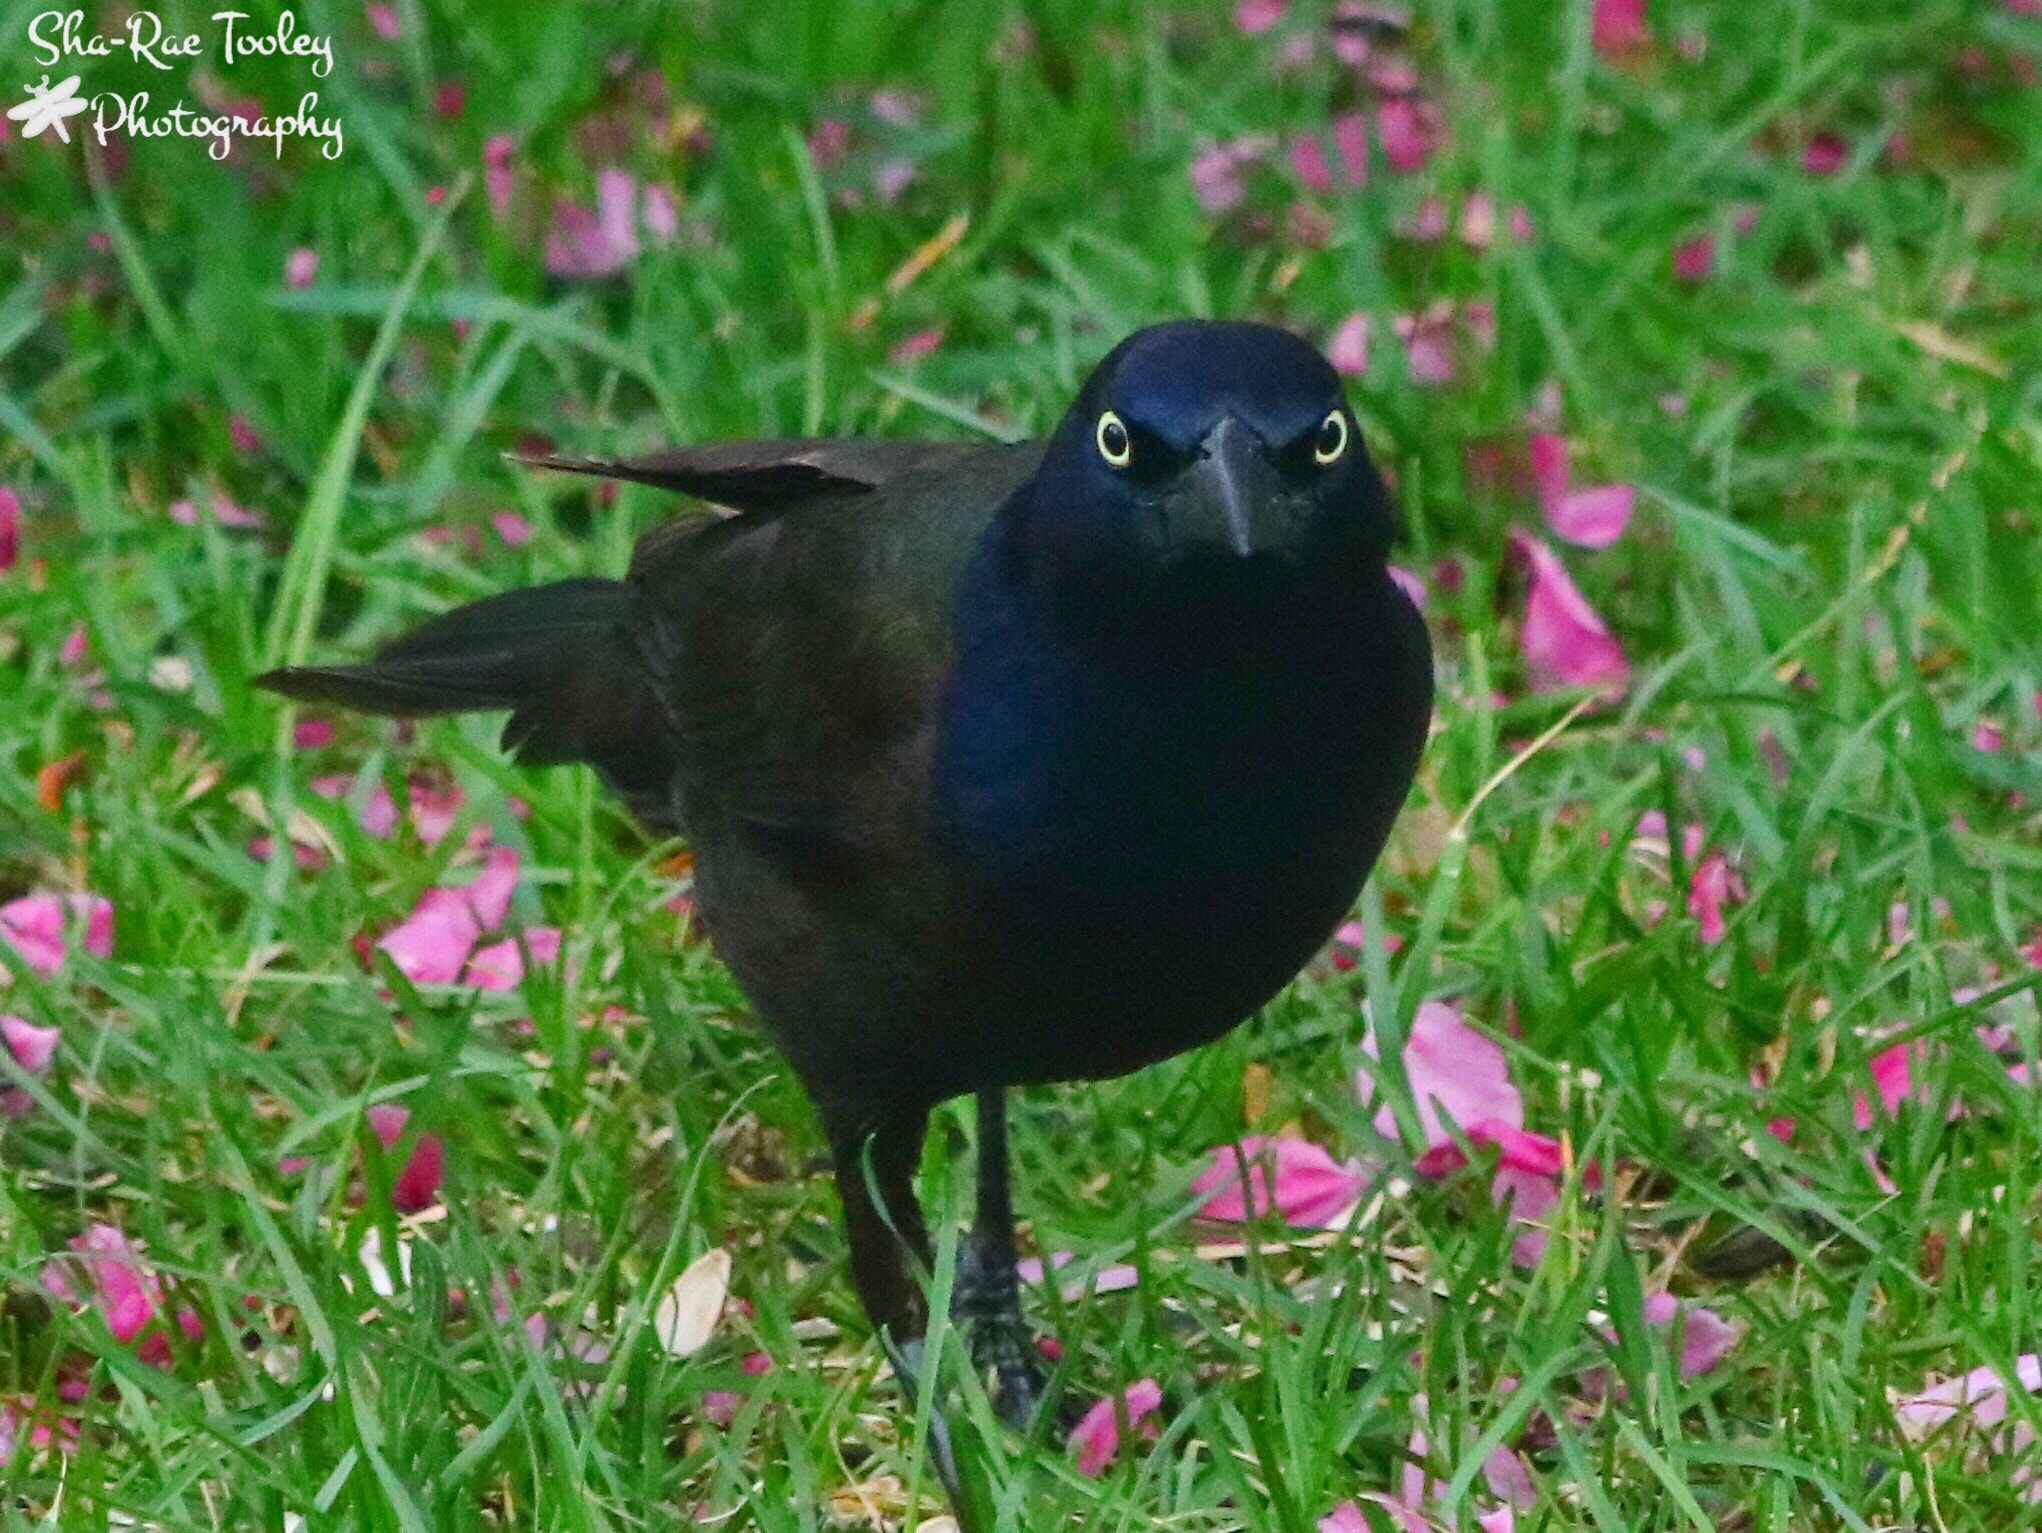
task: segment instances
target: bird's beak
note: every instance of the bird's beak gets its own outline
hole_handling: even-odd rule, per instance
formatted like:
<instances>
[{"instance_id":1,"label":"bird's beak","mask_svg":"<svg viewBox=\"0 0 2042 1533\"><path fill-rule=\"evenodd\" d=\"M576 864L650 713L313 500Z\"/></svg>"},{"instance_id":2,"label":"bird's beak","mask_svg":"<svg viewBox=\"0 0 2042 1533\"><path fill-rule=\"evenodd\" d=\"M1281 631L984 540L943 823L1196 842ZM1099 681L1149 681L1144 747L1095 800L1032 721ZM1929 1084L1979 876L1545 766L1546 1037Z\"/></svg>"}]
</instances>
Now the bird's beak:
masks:
<instances>
[{"instance_id":1,"label":"bird's beak","mask_svg":"<svg viewBox=\"0 0 2042 1533\"><path fill-rule=\"evenodd\" d=\"M1198 536L1226 544L1242 557L1255 553L1265 540L1260 535L1282 487L1256 433L1235 418L1227 415L1208 433L1202 444L1204 456L1186 470L1193 527Z\"/></svg>"}]
</instances>

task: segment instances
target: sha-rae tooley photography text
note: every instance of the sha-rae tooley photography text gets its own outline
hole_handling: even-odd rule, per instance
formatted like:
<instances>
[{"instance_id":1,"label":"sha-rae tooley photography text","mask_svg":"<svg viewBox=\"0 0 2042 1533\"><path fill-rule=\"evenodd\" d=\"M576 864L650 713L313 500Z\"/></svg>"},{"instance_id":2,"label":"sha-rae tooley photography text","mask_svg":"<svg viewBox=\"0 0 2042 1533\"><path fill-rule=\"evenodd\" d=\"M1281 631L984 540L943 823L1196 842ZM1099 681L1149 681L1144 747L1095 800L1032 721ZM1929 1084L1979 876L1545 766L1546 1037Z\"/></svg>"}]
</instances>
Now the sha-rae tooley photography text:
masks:
<instances>
[{"instance_id":1,"label":"sha-rae tooley photography text","mask_svg":"<svg viewBox=\"0 0 2042 1533\"><path fill-rule=\"evenodd\" d=\"M27 36L38 63L55 70L80 61L110 60L125 56L137 65L169 73L188 70L204 61L226 72L249 59L297 59L318 79L330 74L335 60L331 35L302 31L294 11L282 11L273 24L259 23L246 13L226 8L213 14L206 32L173 32L154 11L136 11L109 32L89 31L83 10L50 10L31 19ZM271 141L279 158L288 138L317 139L324 158L339 159L346 141L339 116L321 114L319 92L308 89L291 112L268 115L190 105L181 96L169 105L145 88L129 92L103 90L89 96L89 127L101 147L116 132L139 138L189 138L206 142L209 157L225 160L236 138Z\"/></svg>"}]
</instances>

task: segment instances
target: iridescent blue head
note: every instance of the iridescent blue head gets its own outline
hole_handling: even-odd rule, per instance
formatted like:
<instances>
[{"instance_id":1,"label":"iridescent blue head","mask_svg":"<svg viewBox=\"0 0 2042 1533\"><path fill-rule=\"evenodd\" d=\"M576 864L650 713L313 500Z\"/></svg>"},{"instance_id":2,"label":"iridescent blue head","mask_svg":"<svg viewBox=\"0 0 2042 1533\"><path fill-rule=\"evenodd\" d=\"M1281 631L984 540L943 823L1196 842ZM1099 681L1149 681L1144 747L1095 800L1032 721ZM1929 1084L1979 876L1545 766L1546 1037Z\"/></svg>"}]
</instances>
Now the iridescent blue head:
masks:
<instances>
[{"instance_id":1,"label":"iridescent blue head","mask_svg":"<svg viewBox=\"0 0 2042 1533\"><path fill-rule=\"evenodd\" d=\"M1243 322L1183 321L1154 326L1131 335L1099 364L1051 439L1026 508L1024 537L1037 561L1092 584L1115 572L1148 588L1176 584L1175 570L1207 592L1248 585L1265 589L1313 562L1383 558L1394 530L1393 512L1332 367L1310 343L1274 326Z\"/></svg>"}]
</instances>

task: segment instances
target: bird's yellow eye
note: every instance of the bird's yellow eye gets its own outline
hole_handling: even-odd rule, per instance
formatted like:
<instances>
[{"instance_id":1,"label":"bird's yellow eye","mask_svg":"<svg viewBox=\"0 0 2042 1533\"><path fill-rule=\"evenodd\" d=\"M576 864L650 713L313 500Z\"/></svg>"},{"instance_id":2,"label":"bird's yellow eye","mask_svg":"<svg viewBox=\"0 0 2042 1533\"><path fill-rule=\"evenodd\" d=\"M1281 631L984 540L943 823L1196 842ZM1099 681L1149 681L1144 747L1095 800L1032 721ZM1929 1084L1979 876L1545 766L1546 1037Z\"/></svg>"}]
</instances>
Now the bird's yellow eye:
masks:
<instances>
[{"instance_id":1,"label":"bird's yellow eye","mask_svg":"<svg viewBox=\"0 0 2042 1533\"><path fill-rule=\"evenodd\" d=\"M1337 409L1329 413L1318 429L1313 442L1313 461L1322 466L1331 465L1343 456L1348 445L1349 433L1344 413Z\"/></svg>"},{"instance_id":2,"label":"bird's yellow eye","mask_svg":"<svg viewBox=\"0 0 2042 1533\"><path fill-rule=\"evenodd\" d=\"M1132 441L1125 425L1115 412L1107 410L1099 418L1096 429L1096 441L1101 455L1108 464L1116 468L1124 468L1130 463L1132 454Z\"/></svg>"}]
</instances>

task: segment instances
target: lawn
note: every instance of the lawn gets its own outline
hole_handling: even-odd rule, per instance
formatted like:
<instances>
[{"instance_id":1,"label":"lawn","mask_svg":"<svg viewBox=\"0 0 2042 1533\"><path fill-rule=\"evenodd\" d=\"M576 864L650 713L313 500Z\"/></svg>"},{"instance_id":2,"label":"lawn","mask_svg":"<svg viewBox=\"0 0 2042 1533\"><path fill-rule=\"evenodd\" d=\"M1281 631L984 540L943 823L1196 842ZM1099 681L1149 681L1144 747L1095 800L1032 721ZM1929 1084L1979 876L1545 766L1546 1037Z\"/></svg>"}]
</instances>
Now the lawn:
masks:
<instances>
[{"instance_id":1,"label":"lawn","mask_svg":"<svg viewBox=\"0 0 2042 1533\"><path fill-rule=\"evenodd\" d=\"M289 112L312 89L343 140L114 139L0 121L0 1192L0 1528L942 1528L922 1438L851 1295L819 1129L689 916L687 852L638 832L584 772L508 768L486 717L407 728L286 711L247 680L282 659L347 657L462 599L574 573L616 573L669 498L522 471L501 456L798 433L1027 435L1054 422L1089 365L1130 328L1185 313L1268 318L1328 345L1408 524L1396 558L1424 592L1441 700L1418 787L1352 925L1274 1006L1221 1043L1122 1081L1026 1093L1015 1104L1017 1197L1032 1252L1069 1262L1028 1288L1067 1417L1019 1438L956 1369L953 1412L991 1528L1721 1530L2042 1528L2042 1098L2042 548L2042 5L1425 0L1409 7L1052 0L306 4L297 30L333 38L330 75L303 57L48 60L27 41L41 0L0 3L0 93L45 74L213 114ZM946 1232L969 1211L971 1114L961 1103L931 1133L923 1196ZM1245 1135L1275 1169L1252 1200L1215 1187ZM163 3L166 31L218 35L212 5Z\"/></svg>"}]
</instances>

